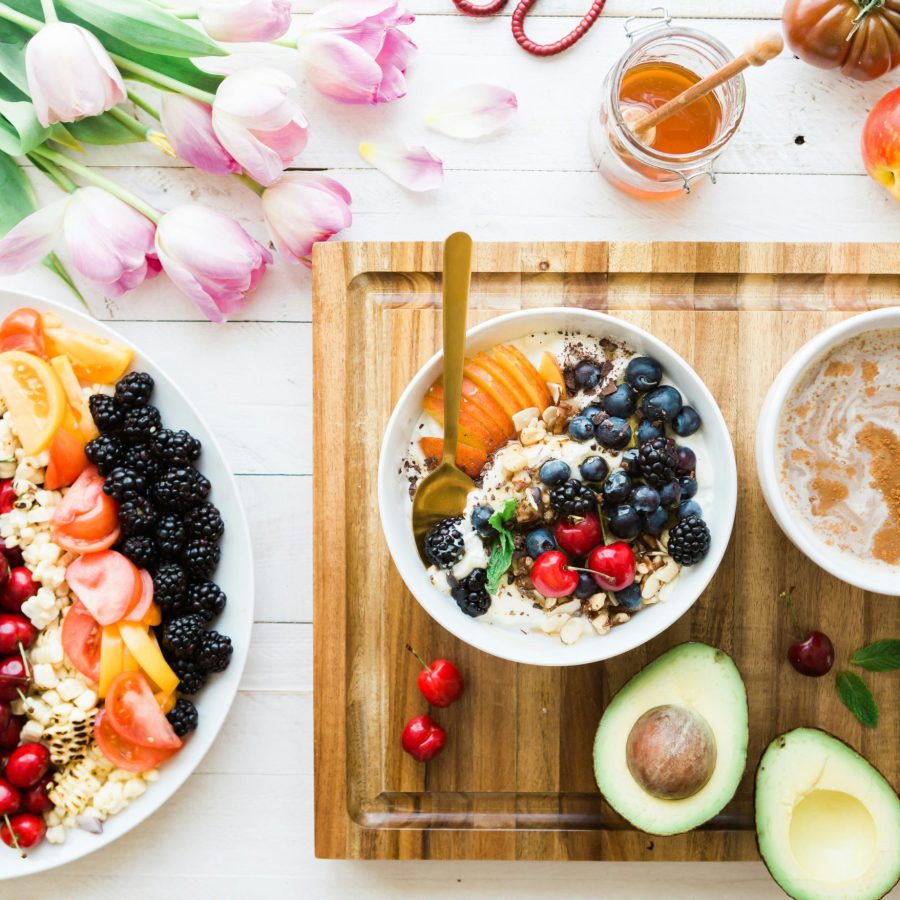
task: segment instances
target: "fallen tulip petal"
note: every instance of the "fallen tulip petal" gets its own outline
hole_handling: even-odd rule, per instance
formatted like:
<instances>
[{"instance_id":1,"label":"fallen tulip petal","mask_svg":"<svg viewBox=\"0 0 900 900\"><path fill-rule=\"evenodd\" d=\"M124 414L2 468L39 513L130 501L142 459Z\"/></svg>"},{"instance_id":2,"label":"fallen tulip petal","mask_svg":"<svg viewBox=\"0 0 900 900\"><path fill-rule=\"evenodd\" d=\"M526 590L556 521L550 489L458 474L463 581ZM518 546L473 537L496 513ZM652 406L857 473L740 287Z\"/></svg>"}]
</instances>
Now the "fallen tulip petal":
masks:
<instances>
[{"instance_id":1,"label":"fallen tulip petal","mask_svg":"<svg viewBox=\"0 0 900 900\"><path fill-rule=\"evenodd\" d=\"M0 241L0 275L16 274L40 262L54 247L62 235L63 224L69 197L63 197L25 217L8 232Z\"/></svg>"},{"instance_id":2,"label":"fallen tulip petal","mask_svg":"<svg viewBox=\"0 0 900 900\"><path fill-rule=\"evenodd\" d=\"M494 133L510 122L515 116L517 109L517 98L515 92L499 86L484 84L473 84L456 89L434 101L426 115L426 122L430 128L448 136L461 139L477 139Z\"/></svg>"},{"instance_id":3,"label":"fallen tulip petal","mask_svg":"<svg viewBox=\"0 0 900 900\"><path fill-rule=\"evenodd\" d=\"M443 183L443 162L423 146L409 148L398 140L383 140L377 143L365 141L359 145L360 155L374 167L402 186L413 191L424 191L436 189Z\"/></svg>"}]
</instances>

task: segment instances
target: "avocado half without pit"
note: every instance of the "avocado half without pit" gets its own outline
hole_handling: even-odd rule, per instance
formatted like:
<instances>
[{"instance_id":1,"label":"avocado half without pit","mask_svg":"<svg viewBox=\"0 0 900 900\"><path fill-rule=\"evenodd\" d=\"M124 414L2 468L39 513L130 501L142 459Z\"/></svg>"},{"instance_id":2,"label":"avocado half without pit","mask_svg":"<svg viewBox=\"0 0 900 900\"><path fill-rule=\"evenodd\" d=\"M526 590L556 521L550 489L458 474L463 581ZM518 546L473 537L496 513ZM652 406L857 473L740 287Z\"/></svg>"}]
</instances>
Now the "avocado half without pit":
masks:
<instances>
[{"instance_id":1,"label":"avocado half without pit","mask_svg":"<svg viewBox=\"0 0 900 900\"><path fill-rule=\"evenodd\" d=\"M842 741L818 729L798 728L775 739L764 752L756 774L755 810L759 851L775 880L787 894L796 900L874 900L887 894L900 879L900 800L890 784L873 766Z\"/></svg>"},{"instance_id":2,"label":"avocado half without pit","mask_svg":"<svg viewBox=\"0 0 900 900\"><path fill-rule=\"evenodd\" d=\"M722 651L701 643L684 643L666 652L627 682L603 712L594 742L594 763L597 785L608 803L639 830L652 834L668 835L689 831L715 816L732 799L745 769L748 740L748 709L746 693L740 673L731 658Z\"/></svg>"}]
</instances>

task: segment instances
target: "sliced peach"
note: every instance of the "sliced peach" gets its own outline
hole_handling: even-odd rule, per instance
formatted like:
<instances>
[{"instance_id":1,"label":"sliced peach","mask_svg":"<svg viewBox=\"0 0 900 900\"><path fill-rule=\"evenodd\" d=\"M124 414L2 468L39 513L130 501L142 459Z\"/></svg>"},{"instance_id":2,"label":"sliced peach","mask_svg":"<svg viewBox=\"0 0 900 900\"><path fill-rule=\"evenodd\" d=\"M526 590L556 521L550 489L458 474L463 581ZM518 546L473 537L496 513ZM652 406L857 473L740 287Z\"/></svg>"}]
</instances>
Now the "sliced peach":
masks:
<instances>
[{"instance_id":1,"label":"sliced peach","mask_svg":"<svg viewBox=\"0 0 900 900\"><path fill-rule=\"evenodd\" d=\"M566 389L564 377L556 359L550 352L544 351L539 364L538 371L545 383L558 384L561 390L560 398L565 398L566 394Z\"/></svg>"},{"instance_id":2,"label":"sliced peach","mask_svg":"<svg viewBox=\"0 0 900 900\"><path fill-rule=\"evenodd\" d=\"M481 388L472 380L464 377L462 384L462 391L464 402L468 401L475 405L493 424L496 431L508 439L514 436L515 432L511 416L506 414L497 402L492 398L490 394Z\"/></svg>"},{"instance_id":3,"label":"sliced peach","mask_svg":"<svg viewBox=\"0 0 900 900\"><path fill-rule=\"evenodd\" d=\"M502 435L498 436L491 426L486 426L467 408L461 408L459 420L459 435L460 439L486 453L499 446L503 441ZM444 423L443 406L443 393L440 385L435 385L429 390L423 402L423 408L430 415L443 427Z\"/></svg>"},{"instance_id":4,"label":"sliced peach","mask_svg":"<svg viewBox=\"0 0 900 900\"><path fill-rule=\"evenodd\" d=\"M499 383L503 384L506 389L514 398L516 408L512 414L535 405L530 398L529 394L525 391L520 381L508 372L506 368L486 353L478 353L475 358L476 362L492 375Z\"/></svg>"},{"instance_id":5,"label":"sliced peach","mask_svg":"<svg viewBox=\"0 0 900 900\"><path fill-rule=\"evenodd\" d=\"M486 455L477 449L459 441L457 446L456 457L456 463L458 467L472 478L478 477L487 460ZM440 462L443 454L443 438L425 437L420 440L420 446L426 458Z\"/></svg>"},{"instance_id":6,"label":"sliced peach","mask_svg":"<svg viewBox=\"0 0 900 900\"><path fill-rule=\"evenodd\" d=\"M500 380L476 360L467 359L464 368L464 374L483 391L490 395L506 416L511 420L513 415L520 410L519 403L516 394L507 387L506 383Z\"/></svg>"},{"instance_id":7,"label":"sliced peach","mask_svg":"<svg viewBox=\"0 0 900 900\"><path fill-rule=\"evenodd\" d=\"M538 373L526 358L510 345L499 345L493 348L492 354L497 361L511 376L517 380L528 398L528 406L538 408L541 412L552 403L546 385L540 378Z\"/></svg>"}]
</instances>

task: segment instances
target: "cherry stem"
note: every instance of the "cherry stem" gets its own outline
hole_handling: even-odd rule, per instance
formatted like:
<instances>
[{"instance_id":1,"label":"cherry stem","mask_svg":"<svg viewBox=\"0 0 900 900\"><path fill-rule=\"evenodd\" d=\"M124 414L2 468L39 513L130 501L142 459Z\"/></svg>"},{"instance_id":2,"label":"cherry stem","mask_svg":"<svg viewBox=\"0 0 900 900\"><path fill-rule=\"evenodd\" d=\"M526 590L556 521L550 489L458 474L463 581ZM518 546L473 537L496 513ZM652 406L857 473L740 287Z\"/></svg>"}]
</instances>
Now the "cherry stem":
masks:
<instances>
[{"instance_id":1,"label":"cherry stem","mask_svg":"<svg viewBox=\"0 0 900 900\"><path fill-rule=\"evenodd\" d=\"M19 844L18 838L11 824L8 814L4 812L3 818L11 837L13 848L19 852L21 858L23 859L27 858L26 854Z\"/></svg>"},{"instance_id":2,"label":"cherry stem","mask_svg":"<svg viewBox=\"0 0 900 900\"><path fill-rule=\"evenodd\" d=\"M564 569L568 571L584 572L593 575L598 575L611 581L615 580L613 576L602 571L585 568L570 566L565 566Z\"/></svg>"},{"instance_id":3,"label":"cherry stem","mask_svg":"<svg viewBox=\"0 0 900 900\"><path fill-rule=\"evenodd\" d=\"M26 656L25 649L21 641L21 640L17 642L25 670L26 674L29 678L32 677L28 660Z\"/></svg>"},{"instance_id":4,"label":"cherry stem","mask_svg":"<svg viewBox=\"0 0 900 900\"><path fill-rule=\"evenodd\" d=\"M406 649L417 659L424 669L430 672L431 668L422 658L411 646L412 645L407 644Z\"/></svg>"},{"instance_id":5,"label":"cherry stem","mask_svg":"<svg viewBox=\"0 0 900 900\"><path fill-rule=\"evenodd\" d=\"M796 588L792 586L785 591L781 592L780 597L784 599L788 608L790 616L799 637L803 638L804 634L799 622L793 598L793 592Z\"/></svg>"}]
</instances>

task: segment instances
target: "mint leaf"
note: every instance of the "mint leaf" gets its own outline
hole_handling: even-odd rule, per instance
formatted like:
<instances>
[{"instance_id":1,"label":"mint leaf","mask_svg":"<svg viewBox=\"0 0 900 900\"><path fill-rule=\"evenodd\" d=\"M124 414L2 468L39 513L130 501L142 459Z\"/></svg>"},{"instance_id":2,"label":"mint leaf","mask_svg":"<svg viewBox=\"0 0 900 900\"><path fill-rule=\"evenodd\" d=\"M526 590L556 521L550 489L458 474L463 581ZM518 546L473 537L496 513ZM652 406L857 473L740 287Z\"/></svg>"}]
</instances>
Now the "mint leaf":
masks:
<instances>
[{"instance_id":1,"label":"mint leaf","mask_svg":"<svg viewBox=\"0 0 900 900\"><path fill-rule=\"evenodd\" d=\"M514 550L514 539L504 524L514 518L517 504L515 500L510 498L505 503L502 509L495 511L488 521L498 534L498 539L492 549L487 570L486 581L486 586L489 593L494 594L499 587L502 577L510 567Z\"/></svg>"},{"instance_id":2,"label":"mint leaf","mask_svg":"<svg viewBox=\"0 0 900 900\"><path fill-rule=\"evenodd\" d=\"M874 642L855 651L851 657L851 663L867 670L877 672L882 672L900 669L900 639L887 639Z\"/></svg>"},{"instance_id":3,"label":"mint leaf","mask_svg":"<svg viewBox=\"0 0 900 900\"><path fill-rule=\"evenodd\" d=\"M839 697L842 702L857 718L866 727L874 729L878 725L879 713L877 704L873 695L863 680L853 672L843 671L837 674L836 686Z\"/></svg>"},{"instance_id":4,"label":"mint leaf","mask_svg":"<svg viewBox=\"0 0 900 900\"><path fill-rule=\"evenodd\" d=\"M504 526L506 522L510 521L515 515L517 504L515 499L509 497L501 509L494 512L490 518L489 522L495 530L502 534L504 533L508 534Z\"/></svg>"}]
</instances>

